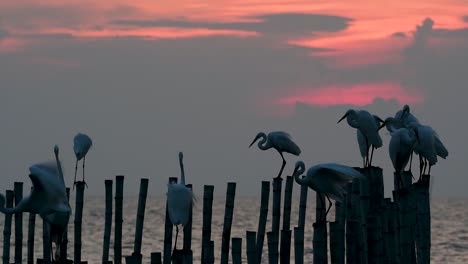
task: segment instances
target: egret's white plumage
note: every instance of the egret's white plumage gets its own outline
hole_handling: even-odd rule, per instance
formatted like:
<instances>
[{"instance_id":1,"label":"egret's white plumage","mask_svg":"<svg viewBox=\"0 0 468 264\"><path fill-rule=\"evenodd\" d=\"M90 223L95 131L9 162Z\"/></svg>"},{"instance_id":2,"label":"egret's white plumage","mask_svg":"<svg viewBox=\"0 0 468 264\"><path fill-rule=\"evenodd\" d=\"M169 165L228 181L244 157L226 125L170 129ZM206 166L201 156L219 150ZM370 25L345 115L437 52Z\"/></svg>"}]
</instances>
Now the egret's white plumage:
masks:
<instances>
[{"instance_id":1,"label":"egret's white plumage","mask_svg":"<svg viewBox=\"0 0 468 264\"><path fill-rule=\"evenodd\" d=\"M183 162L183 153L179 151L179 163L181 171L180 183L169 183L168 186L167 196L168 210L170 220L172 224L176 226L176 238L174 246L174 250L176 249L178 233L178 226L180 225L183 227L188 223L189 219L190 207L191 209L193 203L194 197L193 193L191 189L185 186L185 176Z\"/></svg>"},{"instance_id":2,"label":"egret's white plumage","mask_svg":"<svg viewBox=\"0 0 468 264\"><path fill-rule=\"evenodd\" d=\"M362 156L367 158L368 162L364 162L366 166L371 166L373 153L374 149L382 147L383 143L382 139L378 132L380 122L384 122L380 118L376 116L371 114L365 110L361 110L357 111L350 108L344 115L337 123L339 123L346 118L348 124L352 127L357 129L361 132L357 134L359 148ZM371 146L372 148L372 152L369 159L369 151L368 151ZM365 149L365 155L362 155Z\"/></svg>"},{"instance_id":3,"label":"egret's white plumage","mask_svg":"<svg viewBox=\"0 0 468 264\"><path fill-rule=\"evenodd\" d=\"M313 166L308 169L305 177L302 178L299 176L305 172L305 164L301 161L297 161L294 169L293 176L298 184L302 185L306 185L317 192L324 194L330 203L326 213L327 215L332 205L331 199L342 202L346 193L345 187L347 183L358 177L362 177L362 174L358 171L348 166L335 163L324 163Z\"/></svg>"},{"instance_id":4,"label":"egret's white plumage","mask_svg":"<svg viewBox=\"0 0 468 264\"><path fill-rule=\"evenodd\" d=\"M419 124L419 120L411 113L410 112L410 108L408 105L404 105L403 109L396 112L395 117L394 117L397 121L396 125L399 126L396 128L407 127L408 127L410 123L415 123Z\"/></svg>"},{"instance_id":5,"label":"egret's white plumage","mask_svg":"<svg viewBox=\"0 0 468 264\"><path fill-rule=\"evenodd\" d=\"M85 182L85 159L88 152L92 145L92 141L90 137L86 134L78 133L74 138L74 145L73 147L76 158L75 174L74 185L76 184L76 177L78 166L78 161L82 159L83 159L83 182Z\"/></svg>"},{"instance_id":6,"label":"egret's white plumage","mask_svg":"<svg viewBox=\"0 0 468 264\"><path fill-rule=\"evenodd\" d=\"M370 145L367 144L366 137L361 131L360 129L356 129L357 140L361 156L363 159L363 166L366 167L366 161L369 161L369 157L368 157ZM377 127L379 127L382 120L378 117L379 116L374 115L374 118L376 125L377 123Z\"/></svg>"},{"instance_id":7,"label":"egret's white plumage","mask_svg":"<svg viewBox=\"0 0 468 264\"><path fill-rule=\"evenodd\" d=\"M60 246L63 240L63 235L66 230L70 216L71 210L66 193L66 189L60 177L57 163L53 162L48 162L32 165L29 169L30 173L29 176L33 185L30 195L23 198L15 208L5 208L5 197L0 193L0 211L6 214L13 214L19 212L27 212L39 214L44 221L50 226L50 232L51 242L56 243L56 255L58 256L60 252ZM53 260L54 254L51 255Z\"/></svg>"},{"instance_id":8,"label":"egret's white plumage","mask_svg":"<svg viewBox=\"0 0 468 264\"><path fill-rule=\"evenodd\" d=\"M281 131L275 131L270 133L267 135L262 132L258 133L252 142L249 146L249 149L258 139L262 138L258 143L258 148L262 150L267 150L271 148L276 149L281 156L283 162L281 168L277 177L281 177L281 175L286 164L283 154L283 151L294 155L299 156L301 152L301 150L298 145L294 142L289 134L285 132Z\"/></svg>"}]
</instances>

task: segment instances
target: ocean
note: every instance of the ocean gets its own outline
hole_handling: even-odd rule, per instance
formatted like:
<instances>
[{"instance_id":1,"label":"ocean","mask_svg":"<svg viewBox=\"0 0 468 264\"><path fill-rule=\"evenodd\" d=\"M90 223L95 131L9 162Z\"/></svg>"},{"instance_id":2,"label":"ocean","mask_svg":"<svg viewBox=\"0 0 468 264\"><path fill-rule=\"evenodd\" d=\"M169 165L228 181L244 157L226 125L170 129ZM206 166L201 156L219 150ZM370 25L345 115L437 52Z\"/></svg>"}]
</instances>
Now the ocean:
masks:
<instances>
[{"instance_id":1,"label":"ocean","mask_svg":"<svg viewBox=\"0 0 468 264\"><path fill-rule=\"evenodd\" d=\"M431 257L432 263L468 263L468 199L450 199L432 198L431 203L432 244L431 251ZM104 220L104 197L85 197L82 231L82 261L87 261L91 264L101 263L103 248ZM163 252L165 208L165 197L148 197L146 205L142 247L143 263L149 263L150 252ZM256 232L258 223L260 198L244 197L236 197L231 237L242 237L243 255L243 262L246 263L246 247L245 234L247 230ZM133 248L138 197L124 197L124 213L122 251L123 256L131 255ZM213 206L212 238L215 242L215 262L219 262L221 247L221 237L223 226L225 197L214 197ZM192 247L194 259L194 263L200 263L202 214L203 198L199 196L193 211L193 220ZM312 263L312 224L314 220L315 204L315 194L309 193L306 219L304 263ZM38 215L36 219L35 244L35 258L42 258L42 221ZM26 263L28 213L23 216L23 262ZM73 226L74 216L72 214L69 225L69 241L68 250L69 258L73 260ZM298 211L298 198L293 196L291 223L292 228L297 225ZM10 263L14 261L14 221L13 219L11 239ZM265 240L263 252L263 263L268 263L268 253L265 235ZM112 228L110 251L110 260L113 260L113 244L114 224ZM267 231L271 228L271 202L268 216ZM291 263L294 263L294 252L292 243L291 250ZM180 232L178 247L182 248L182 237ZM333 209L329 213L332 222L334 213ZM0 221L0 230L3 230L4 221ZM0 239L0 245L3 249L3 239ZM74 207L73 199L70 206Z\"/></svg>"}]
</instances>

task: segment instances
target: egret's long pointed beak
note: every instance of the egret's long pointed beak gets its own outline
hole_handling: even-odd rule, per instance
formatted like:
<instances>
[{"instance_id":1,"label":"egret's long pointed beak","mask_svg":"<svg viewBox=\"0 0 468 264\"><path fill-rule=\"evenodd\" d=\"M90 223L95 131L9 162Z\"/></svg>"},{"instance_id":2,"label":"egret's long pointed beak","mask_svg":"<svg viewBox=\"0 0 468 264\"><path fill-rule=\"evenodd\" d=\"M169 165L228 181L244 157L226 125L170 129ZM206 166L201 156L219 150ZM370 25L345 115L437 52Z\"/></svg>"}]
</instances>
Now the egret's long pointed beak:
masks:
<instances>
[{"instance_id":1,"label":"egret's long pointed beak","mask_svg":"<svg viewBox=\"0 0 468 264\"><path fill-rule=\"evenodd\" d=\"M292 176L295 177L297 173L298 169L299 171L299 166L295 166Z\"/></svg>"},{"instance_id":2,"label":"egret's long pointed beak","mask_svg":"<svg viewBox=\"0 0 468 264\"><path fill-rule=\"evenodd\" d=\"M384 123L385 121L380 118L381 117L375 116L380 123Z\"/></svg>"},{"instance_id":3,"label":"egret's long pointed beak","mask_svg":"<svg viewBox=\"0 0 468 264\"><path fill-rule=\"evenodd\" d=\"M340 123L343 119L347 117L348 113L347 113L340 119L339 119L337 123Z\"/></svg>"},{"instance_id":4,"label":"egret's long pointed beak","mask_svg":"<svg viewBox=\"0 0 468 264\"><path fill-rule=\"evenodd\" d=\"M377 131L381 130L382 128L386 126L386 121L381 121L383 122L379 127Z\"/></svg>"},{"instance_id":5,"label":"egret's long pointed beak","mask_svg":"<svg viewBox=\"0 0 468 264\"><path fill-rule=\"evenodd\" d=\"M249 146L249 149L259 138L259 136L257 135Z\"/></svg>"}]
</instances>

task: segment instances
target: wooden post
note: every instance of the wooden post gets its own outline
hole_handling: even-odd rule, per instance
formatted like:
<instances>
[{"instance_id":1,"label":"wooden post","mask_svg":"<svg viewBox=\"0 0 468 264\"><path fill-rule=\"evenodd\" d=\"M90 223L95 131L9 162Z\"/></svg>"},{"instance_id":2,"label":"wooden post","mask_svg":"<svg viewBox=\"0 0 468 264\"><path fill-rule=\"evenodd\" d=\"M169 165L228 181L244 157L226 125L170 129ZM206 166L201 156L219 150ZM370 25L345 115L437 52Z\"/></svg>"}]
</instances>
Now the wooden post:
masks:
<instances>
[{"instance_id":1,"label":"wooden post","mask_svg":"<svg viewBox=\"0 0 468 264\"><path fill-rule=\"evenodd\" d=\"M163 264L170 264L171 260L172 250L172 238L173 226L170 220L168 210L168 204L166 200L165 224L164 241ZM170 182L177 183L177 177L170 177L168 183L172 183Z\"/></svg>"},{"instance_id":2,"label":"wooden post","mask_svg":"<svg viewBox=\"0 0 468 264\"><path fill-rule=\"evenodd\" d=\"M291 202L292 198L293 184L294 180L292 176L286 176L285 192L283 212L283 224L281 233L280 250L280 264L286 264L290 262L291 238L290 221L291 213Z\"/></svg>"},{"instance_id":3,"label":"wooden post","mask_svg":"<svg viewBox=\"0 0 468 264\"><path fill-rule=\"evenodd\" d=\"M161 257L161 252L152 252L151 255L150 264L162 264L161 258L162 256Z\"/></svg>"},{"instance_id":4,"label":"wooden post","mask_svg":"<svg viewBox=\"0 0 468 264\"><path fill-rule=\"evenodd\" d=\"M362 224L357 218L358 203L355 196L352 192L352 183L349 183L346 187L347 194L346 197L346 263L360 263L359 250L358 243L356 243L359 239L359 230Z\"/></svg>"},{"instance_id":5,"label":"wooden post","mask_svg":"<svg viewBox=\"0 0 468 264\"><path fill-rule=\"evenodd\" d=\"M278 237L276 232L270 231L271 232L267 232L268 250L269 262L267 263L272 264L278 264L278 248L277 246L278 242Z\"/></svg>"},{"instance_id":6,"label":"wooden post","mask_svg":"<svg viewBox=\"0 0 468 264\"><path fill-rule=\"evenodd\" d=\"M340 243L341 236L345 237L339 232L341 232L340 228L340 222L335 221L329 223L330 235L330 249L331 263L334 264L344 264L344 244L345 243L341 244Z\"/></svg>"},{"instance_id":7,"label":"wooden post","mask_svg":"<svg viewBox=\"0 0 468 264\"><path fill-rule=\"evenodd\" d=\"M393 206L393 215L394 219L393 224L394 222L395 242L395 254L397 262L398 263L400 263L401 254L400 249L400 213L399 204L398 191L393 189L392 193L393 201L394 199Z\"/></svg>"},{"instance_id":8,"label":"wooden post","mask_svg":"<svg viewBox=\"0 0 468 264\"><path fill-rule=\"evenodd\" d=\"M282 182L282 178L276 176L273 180L273 192L272 225L272 230L276 235L276 241L280 240L278 239L280 235L279 232L281 212L281 196ZM273 244L268 246L274 246L277 253L278 249L278 243L275 245ZM275 256L274 254L273 257ZM278 261L277 259L276 262Z\"/></svg>"},{"instance_id":9,"label":"wooden post","mask_svg":"<svg viewBox=\"0 0 468 264\"><path fill-rule=\"evenodd\" d=\"M215 259L214 254L214 241L211 240L209 244L209 248L208 252L209 252L207 264L214 264Z\"/></svg>"},{"instance_id":10,"label":"wooden post","mask_svg":"<svg viewBox=\"0 0 468 264\"><path fill-rule=\"evenodd\" d=\"M76 185L76 195L75 208L74 231L74 263L81 263L81 246L82 240L81 242L82 228L82 218L84 202L84 195L85 183L82 181L78 181Z\"/></svg>"},{"instance_id":11,"label":"wooden post","mask_svg":"<svg viewBox=\"0 0 468 264\"><path fill-rule=\"evenodd\" d=\"M73 261L68 259L68 253L67 255L68 245L68 224L67 227L64 232L62 240L62 242L60 245L60 262L63 263L72 263ZM66 193L68 202L70 199L70 188L66 188Z\"/></svg>"},{"instance_id":12,"label":"wooden post","mask_svg":"<svg viewBox=\"0 0 468 264\"><path fill-rule=\"evenodd\" d=\"M137 214L134 245L134 250L131 257L135 263L141 263L142 259L141 249L143 228L145 214L145 210L147 195L148 186L149 180L146 178L142 178L140 181L140 185L138 205Z\"/></svg>"},{"instance_id":13,"label":"wooden post","mask_svg":"<svg viewBox=\"0 0 468 264\"><path fill-rule=\"evenodd\" d=\"M250 264L256 264L260 263L258 260L258 255L256 243L256 232L252 231L246 231L247 257L247 263Z\"/></svg>"},{"instance_id":14,"label":"wooden post","mask_svg":"<svg viewBox=\"0 0 468 264\"><path fill-rule=\"evenodd\" d=\"M368 242L368 259L370 263L381 263L377 260L379 260L379 254L380 254L378 245L378 241L379 239L377 231L376 232L377 226L377 220L376 216L372 215L367 217L368 231L368 238L367 236Z\"/></svg>"},{"instance_id":15,"label":"wooden post","mask_svg":"<svg viewBox=\"0 0 468 264\"><path fill-rule=\"evenodd\" d=\"M211 238L212 211L213 198L214 186L212 185L204 185L203 208L203 213L202 236L202 240L201 263L207 263L208 261L209 252L208 251Z\"/></svg>"},{"instance_id":16,"label":"wooden post","mask_svg":"<svg viewBox=\"0 0 468 264\"><path fill-rule=\"evenodd\" d=\"M112 201L113 185L113 181L111 180L106 180L104 181L105 185L105 225L103 241L103 249L102 262L105 263L109 261L109 254L110 240L112 224Z\"/></svg>"},{"instance_id":17,"label":"wooden post","mask_svg":"<svg viewBox=\"0 0 468 264\"><path fill-rule=\"evenodd\" d=\"M28 226L28 231L27 250L27 263L30 264L34 264L34 250L35 230L36 214L34 213L29 213ZM34 187L31 187L31 192L33 188Z\"/></svg>"},{"instance_id":18,"label":"wooden post","mask_svg":"<svg viewBox=\"0 0 468 264\"><path fill-rule=\"evenodd\" d=\"M189 210L189 219L188 223L184 226L183 233L184 231L183 244L183 248L186 254L188 254L192 255L191 249L192 231L192 212L193 204L192 206ZM185 186L191 190L193 190L192 184L188 184Z\"/></svg>"},{"instance_id":19,"label":"wooden post","mask_svg":"<svg viewBox=\"0 0 468 264\"><path fill-rule=\"evenodd\" d=\"M51 263L51 251L50 232L50 226L44 219L43 222L43 259L44 263Z\"/></svg>"},{"instance_id":20,"label":"wooden post","mask_svg":"<svg viewBox=\"0 0 468 264\"><path fill-rule=\"evenodd\" d=\"M241 264L242 262L242 238L233 237L232 240L232 263L235 264Z\"/></svg>"},{"instance_id":21,"label":"wooden post","mask_svg":"<svg viewBox=\"0 0 468 264\"><path fill-rule=\"evenodd\" d=\"M400 251L400 259L401 263L411 263L411 232L410 228L409 209L409 189L405 188L398 191L399 207L400 211L399 219L400 217L400 226L399 230L400 236L400 245L399 243Z\"/></svg>"},{"instance_id":22,"label":"wooden post","mask_svg":"<svg viewBox=\"0 0 468 264\"><path fill-rule=\"evenodd\" d=\"M22 262L22 253L23 231L23 214L24 213L20 212L19 213L15 213L15 263L17 264L21 264ZM14 182L14 187L15 205L18 206L18 205L23 198L23 182Z\"/></svg>"},{"instance_id":23,"label":"wooden post","mask_svg":"<svg viewBox=\"0 0 468 264\"><path fill-rule=\"evenodd\" d=\"M391 198L385 198L386 213L387 221L387 233L383 235L385 235L384 240L386 251L388 255L388 263L398 263L397 258L397 254L395 249L396 243L395 229L394 214L394 210L393 208L394 204L391 200Z\"/></svg>"},{"instance_id":24,"label":"wooden post","mask_svg":"<svg viewBox=\"0 0 468 264\"><path fill-rule=\"evenodd\" d=\"M221 264L227 264L229 257L229 250L231 233L231 229L233 217L234 205L236 186L236 182L228 182L227 189L226 198L225 211L223 229L222 237L221 258Z\"/></svg>"},{"instance_id":25,"label":"wooden post","mask_svg":"<svg viewBox=\"0 0 468 264\"><path fill-rule=\"evenodd\" d=\"M123 213L123 200L124 180L124 176L119 174L116 178L116 182L115 205L115 220L114 218L115 223L114 228L115 228L114 233L114 264L122 264L122 235Z\"/></svg>"},{"instance_id":26,"label":"wooden post","mask_svg":"<svg viewBox=\"0 0 468 264\"><path fill-rule=\"evenodd\" d=\"M10 244L11 230L12 218L12 214L5 214L5 219L3 235L4 235L3 246L3 264L9 264L10 252ZM13 190L7 190L6 193L6 207L8 208L12 208L13 206L14 198L14 194Z\"/></svg>"},{"instance_id":27,"label":"wooden post","mask_svg":"<svg viewBox=\"0 0 468 264\"><path fill-rule=\"evenodd\" d=\"M314 247L313 262L315 264L323 264L321 263L327 264L328 260L327 243L327 229L326 220L321 220L325 215L326 211L326 207L325 205L326 199L324 195L318 192L316 194L316 221L313 225L314 230L313 237L313 249Z\"/></svg>"},{"instance_id":28,"label":"wooden post","mask_svg":"<svg viewBox=\"0 0 468 264\"><path fill-rule=\"evenodd\" d=\"M294 244L295 260L294 264L303 264L304 262L304 231L299 227L295 227L294 230Z\"/></svg>"},{"instance_id":29,"label":"wooden post","mask_svg":"<svg viewBox=\"0 0 468 264\"><path fill-rule=\"evenodd\" d=\"M305 185L301 185L300 200L299 207L298 226L303 232L305 227L305 223L307 204L307 195L308 189L309 187Z\"/></svg>"},{"instance_id":30,"label":"wooden post","mask_svg":"<svg viewBox=\"0 0 468 264\"><path fill-rule=\"evenodd\" d=\"M431 234L431 224L430 201L429 189L430 183L430 175L423 175L422 181L415 184L415 190L417 198L417 223L419 238L417 241L418 261L419 259L418 263L430 263Z\"/></svg>"},{"instance_id":31,"label":"wooden post","mask_svg":"<svg viewBox=\"0 0 468 264\"><path fill-rule=\"evenodd\" d=\"M263 249L264 241L266 226L268 212L269 200L270 186L270 182L268 181L262 181L261 190L261 198L260 213L257 232L256 244L257 262L255 263L261 263L262 257L262 253Z\"/></svg>"}]
</instances>

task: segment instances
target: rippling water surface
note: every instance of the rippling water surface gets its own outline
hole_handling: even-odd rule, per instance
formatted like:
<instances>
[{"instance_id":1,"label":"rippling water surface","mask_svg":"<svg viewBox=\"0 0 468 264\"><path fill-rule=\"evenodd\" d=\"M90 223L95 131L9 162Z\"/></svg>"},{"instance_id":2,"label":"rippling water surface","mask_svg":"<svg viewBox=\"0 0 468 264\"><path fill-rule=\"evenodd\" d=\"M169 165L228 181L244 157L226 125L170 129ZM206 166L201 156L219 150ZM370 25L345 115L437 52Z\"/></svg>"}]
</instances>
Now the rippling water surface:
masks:
<instances>
[{"instance_id":1,"label":"rippling water surface","mask_svg":"<svg viewBox=\"0 0 468 264\"><path fill-rule=\"evenodd\" d=\"M431 256L433 263L468 263L468 199L433 199L431 207L432 221L432 241ZM101 262L104 225L104 197L86 197L83 215L82 244L82 260L92 264ZM163 252L165 197L149 197L147 201L143 237L142 253L144 257L144 263L149 263L150 252ZM244 263L246 263L245 254L245 234L246 230L256 231L258 222L260 198L236 197L232 230L232 237L242 237ZM123 248L122 252L124 256L132 254L135 229L136 211L138 199L134 197L124 198ZM219 261L224 212L224 197L215 197L213 204L212 238L215 242L215 253L216 261ZM193 232L192 248L195 262L199 263L200 257L201 243L202 206L203 200L200 196L194 209ZM312 223L314 219L315 200L309 195L305 235L305 263L312 263ZM35 258L42 257L42 220L37 217L36 224ZM69 228L69 254L71 259L73 252L73 225L74 215L71 216ZM28 214L24 214L23 247L23 258L26 262L27 221ZM298 201L293 200L291 222L291 227L297 226L298 206ZM267 263L267 249L265 236L265 243L263 253L264 263ZM267 225L267 230L271 229L271 207ZM13 227L11 241L14 246L14 229ZM14 255L14 247L11 247L11 261ZM112 242L110 252L112 260L113 246ZM113 239L114 225L112 229L111 242ZM182 247L182 238L180 240L179 247ZM3 231L3 219L0 226ZM294 258L293 247L291 258ZM0 244L3 248L3 239Z\"/></svg>"}]
</instances>

